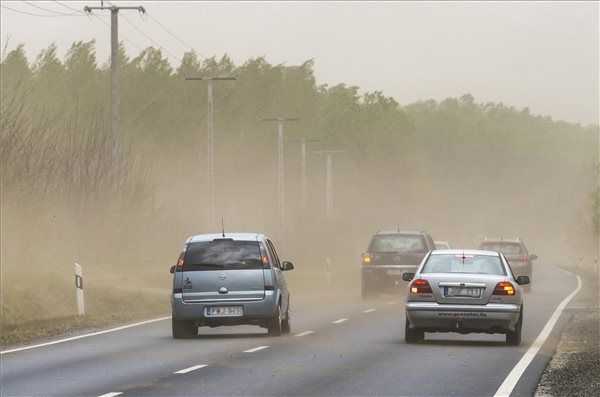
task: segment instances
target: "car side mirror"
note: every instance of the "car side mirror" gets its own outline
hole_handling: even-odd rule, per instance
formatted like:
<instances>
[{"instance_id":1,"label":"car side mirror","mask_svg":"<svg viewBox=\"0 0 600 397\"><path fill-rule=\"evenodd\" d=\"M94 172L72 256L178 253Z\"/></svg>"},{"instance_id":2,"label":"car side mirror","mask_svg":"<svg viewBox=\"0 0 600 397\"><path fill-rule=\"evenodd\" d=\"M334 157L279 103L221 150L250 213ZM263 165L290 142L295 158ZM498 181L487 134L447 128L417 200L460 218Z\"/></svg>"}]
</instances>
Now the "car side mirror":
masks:
<instances>
[{"instance_id":1,"label":"car side mirror","mask_svg":"<svg viewBox=\"0 0 600 397\"><path fill-rule=\"evenodd\" d=\"M287 261L283 261L281 265L281 269L282 271L286 271L293 270L294 268L294 266L292 262Z\"/></svg>"},{"instance_id":2,"label":"car side mirror","mask_svg":"<svg viewBox=\"0 0 600 397\"><path fill-rule=\"evenodd\" d=\"M408 272L404 272L402 275L403 282L404 281L410 281L414 278L415 274L415 273Z\"/></svg>"},{"instance_id":3,"label":"car side mirror","mask_svg":"<svg viewBox=\"0 0 600 397\"><path fill-rule=\"evenodd\" d=\"M516 280L517 284L522 285L526 285L530 284L530 280L529 276L523 275L525 276L518 276Z\"/></svg>"},{"instance_id":4,"label":"car side mirror","mask_svg":"<svg viewBox=\"0 0 600 397\"><path fill-rule=\"evenodd\" d=\"M531 254L529 257L531 261L538 259L538 256L534 254Z\"/></svg>"},{"instance_id":5,"label":"car side mirror","mask_svg":"<svg viewBox=\"0 0 600 397\"><path fill-rule=\"evenodd\" d=\"M175 271L176 266L174 265L170 267L169 271L172 275Z\"/></svg>"}]
</instances>

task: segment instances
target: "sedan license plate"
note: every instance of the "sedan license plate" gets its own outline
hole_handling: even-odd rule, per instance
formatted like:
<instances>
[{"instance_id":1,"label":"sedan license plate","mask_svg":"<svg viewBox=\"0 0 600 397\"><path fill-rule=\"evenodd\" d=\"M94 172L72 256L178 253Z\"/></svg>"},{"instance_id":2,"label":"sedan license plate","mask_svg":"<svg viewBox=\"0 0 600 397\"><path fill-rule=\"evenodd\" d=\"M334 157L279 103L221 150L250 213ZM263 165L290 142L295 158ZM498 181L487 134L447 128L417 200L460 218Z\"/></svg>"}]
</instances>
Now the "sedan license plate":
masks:
<instances>
[{"instance_id":1,"label":"sedan license plate","mask_svg":"<svg viewBox=\"0 0 600 397\"><path fill-rule=\"evenodd\" d=\"M481 295L481 288L473 288L453 287L446 287L445 293L446 297L464 297L479 298Z\"/></svg>"},{"instance_id":2,"label":"sedan license plate","mask_svg":"<svg viewBox=\"0 0 600 397\"><path fill-rule=\"evenodd\" d=\"M205 317L239 317L243 316L243 306L210 306L205 308Z\"/></svg>"}]
</instances>

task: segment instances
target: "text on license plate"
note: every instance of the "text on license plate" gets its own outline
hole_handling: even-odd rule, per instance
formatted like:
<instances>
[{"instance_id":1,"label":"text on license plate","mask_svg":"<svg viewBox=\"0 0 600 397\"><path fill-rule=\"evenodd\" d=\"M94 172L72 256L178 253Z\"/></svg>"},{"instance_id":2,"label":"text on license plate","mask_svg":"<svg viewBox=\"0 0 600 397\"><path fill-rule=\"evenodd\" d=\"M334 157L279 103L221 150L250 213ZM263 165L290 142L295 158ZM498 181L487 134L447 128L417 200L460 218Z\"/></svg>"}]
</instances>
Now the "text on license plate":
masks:
<instances>
[{"instance_id":1,"label":"text on license plate","mask_svg":"<svg viewBox=\"0 0 600 397\"><path fill-rule=\"evenodd\" d=\"M243 306L210 306L205 308L205 317L238 317L243 316Z\"/></svg>"},{"instance_id":2,"label":"text on license plate","mask_svg":"<svg viewBox=\"0 0 600 397\"><path fill-rule=\"evenodd\" d=\"M481 288L475 288L455 287L446 287L445 295L448 297L468 297L479 298L481 295Z\"/></svg>"}]
</instances>

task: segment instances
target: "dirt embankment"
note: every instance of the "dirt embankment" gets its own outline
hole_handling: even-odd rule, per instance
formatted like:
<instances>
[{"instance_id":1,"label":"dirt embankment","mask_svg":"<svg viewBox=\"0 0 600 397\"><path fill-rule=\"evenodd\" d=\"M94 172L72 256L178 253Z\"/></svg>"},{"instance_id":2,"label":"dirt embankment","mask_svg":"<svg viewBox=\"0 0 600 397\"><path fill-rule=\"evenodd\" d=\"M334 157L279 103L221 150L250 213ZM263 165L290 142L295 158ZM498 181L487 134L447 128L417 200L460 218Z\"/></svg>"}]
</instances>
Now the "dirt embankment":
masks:
<instances>
[{"instance_id":1,"label":"dirt embankment","mask_svg":"<svg viewBox=\"0 0 600 397\"><path fill-rule=\"evenodd\" d=\"M536 397L563 396L600 396L600 314L598 288L598 274L590 274L584 277L584 286L580 294L567 310L568 320L562 334L555 354L542 375L536 393Z\"/></svg>"}]
</instances>

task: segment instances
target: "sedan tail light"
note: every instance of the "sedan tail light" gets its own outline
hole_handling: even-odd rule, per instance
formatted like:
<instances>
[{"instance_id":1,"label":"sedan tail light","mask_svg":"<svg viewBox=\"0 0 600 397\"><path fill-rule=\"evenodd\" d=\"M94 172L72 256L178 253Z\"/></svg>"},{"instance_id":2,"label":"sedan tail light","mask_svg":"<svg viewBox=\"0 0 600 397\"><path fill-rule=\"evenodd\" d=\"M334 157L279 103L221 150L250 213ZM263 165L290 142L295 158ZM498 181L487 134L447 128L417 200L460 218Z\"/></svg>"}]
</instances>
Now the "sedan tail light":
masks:
<instances>
[{"instance_id":1,"label":"sedan tail light","mask_svg":"<svg viewBox=\"0 0 600 397\"><path fill-rule=\"evenodd\" d=\"M511 282L499 282L496 286L493 293L495 295L506 295L510 296L515 295L515 289Z\"/></svg>"},{"instance_id":2,"label":"sedan tail light","mask_svg":"<svg viewBox=\"0 0 600 397\"><path fill-rule=\"evenodd\" d=\"M424 294L428 293L428 294L432 293L432 290L430 285L428 281L424 279L417 279L412 282L410 289L411 294Z\"/></svg>"}]
</instances>

